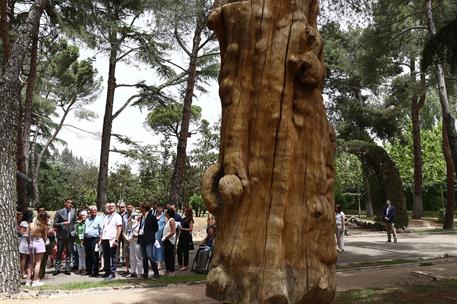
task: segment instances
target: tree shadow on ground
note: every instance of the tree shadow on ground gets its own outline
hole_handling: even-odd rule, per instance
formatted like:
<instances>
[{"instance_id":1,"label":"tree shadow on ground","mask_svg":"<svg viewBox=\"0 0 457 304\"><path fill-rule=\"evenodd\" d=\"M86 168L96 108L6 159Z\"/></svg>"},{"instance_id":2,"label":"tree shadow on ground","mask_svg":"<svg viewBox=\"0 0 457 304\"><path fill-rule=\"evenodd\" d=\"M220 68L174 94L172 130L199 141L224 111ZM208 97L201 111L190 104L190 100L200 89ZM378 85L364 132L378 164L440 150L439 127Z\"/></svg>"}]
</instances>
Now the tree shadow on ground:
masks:
<instances>
[{"instance_id":1,"label":"tree shadow on ground","mask_svg":"<svg viewBox=\"0 0 457 304\"><path fill-rule=\"evenodd\" d=\"M372 289L352 290L338 293L332 304L406 304L414 303L429 304L446 304L457 303L457 280L441 280L441 281L409 285L403 285L396 288L380 289Z\"/></svg>"}]
</instances>

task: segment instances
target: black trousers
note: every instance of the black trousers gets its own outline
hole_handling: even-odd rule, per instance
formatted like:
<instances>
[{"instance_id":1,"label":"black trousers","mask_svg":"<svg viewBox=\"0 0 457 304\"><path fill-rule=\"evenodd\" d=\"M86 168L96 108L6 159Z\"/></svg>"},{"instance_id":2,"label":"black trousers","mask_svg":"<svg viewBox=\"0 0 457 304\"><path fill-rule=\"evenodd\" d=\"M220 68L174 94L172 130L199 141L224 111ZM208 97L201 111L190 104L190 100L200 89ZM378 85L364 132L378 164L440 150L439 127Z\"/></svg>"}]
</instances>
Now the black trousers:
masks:
<instances>
[{"instance_id":1,"label":"black trousers","mask_svg":"<svg viewBox=\"0 0 457 304\"><path fill-rule=\"evenodd\" d=\"M71 259L74 255L73 247L74 245L74 238L70 237L69 238L63 239L57 239L57 251L55 269L57 270L61 270L62 264L62 254L65 249L66 256L64 269L65 271L70 270Z\"/></svg>"},{"instance_id":2,"label":"black trousers","mask_svg":"<svg viewBox=\"0 0 457 304\"><path fill-rule=\"evenodd\" d=\"M186 247L181 244L183 243L179 243L177 249L178 263L179 265L187 267L189 264L189 248L183 248ZM183 263L184 261L184 265Z\"/></svg>"},{"instance_id":3,"label":"black trousers","mask_svg":"<svg viewBox=\"0 0 457 304\"><path fill-rule=\"evenodd\" d=\"M166 270L169 272L174 272L175 270L175 254L174 250L175 246L168 240L165 240L163 243L164 248L165 262Z\"/></svg>"},{"instance_id":4,"label":"black trousers","mask_svg":"<svg viewBox=\"0 0 457 304\"><path fill-rule=\"evenodd\" d=\"M102 245L104 264L104 268L105 276L111 275L115 276L116 269L117 265L117 246L115 247L110 247L110 245L109 240L102 240Z\"/></svg>"},{"instance_id":5,"label":"black trousers","mask_svg":"<svg viewBox=\"0 0 457 304\"><path fill-rule=\"evenodd\" d=\"M99 261L100 263L99 255L99 251L95 251L96 244L97 244L99 240L98 236L94 238L85 238L84 240L84 244L86 256L85 260L87 273L90 275L98 275L99 271Z\"/></svg>"}]
</instances>

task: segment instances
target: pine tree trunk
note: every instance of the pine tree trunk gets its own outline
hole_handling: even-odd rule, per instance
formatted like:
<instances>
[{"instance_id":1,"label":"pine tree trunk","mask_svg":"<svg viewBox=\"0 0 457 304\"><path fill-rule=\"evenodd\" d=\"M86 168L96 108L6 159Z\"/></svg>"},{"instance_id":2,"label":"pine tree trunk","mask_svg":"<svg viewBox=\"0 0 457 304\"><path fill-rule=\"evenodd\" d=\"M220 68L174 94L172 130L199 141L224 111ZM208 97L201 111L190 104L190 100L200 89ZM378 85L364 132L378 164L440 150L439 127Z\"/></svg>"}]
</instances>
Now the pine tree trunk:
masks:
<instances>
[{"instance_id":1,"label":"pine tree trunk","mask_svg":"<svg viewBox=\"0 0 457 304\"><path fill-rule=\"evenodd\" d=\"M28 170L29 162L29 147L30 129L32 121L33 97L37 73L38 47L38 31L33 38L32 42L29 74L27 82L25 102L22 113L18 115L20 119L18 123L17 155L17 170L25 175L29 174ZM18 208L22 210L26 210L28 203L28 182L22 178L18 177L16 188L17 194Z\"/></svg>"},{"instance_id":2,"label":"pine tree trunk","mask_svg":"<svg viewBox=\"0 0 457 304\"><path fill-rule=\"evenodd\" d=\"M454 225L454 215L455 189L454 191L455 183L455 169L454 164L452 160L448 141L445 127L443 124L442 130L443 134L443 138L442 147L445 160L446 164L447 174L447 193L446 200L447 198L446 208L445 212L444 219L443 229L453 229Z\"/></svg>"},{"instance_id":3,"label":"pine tree trunk","mask_svg":"<svg viewBox=\"0 0 457 304\"><path fill-rule=\"evenodd\" d=\"M21 83L19 78L21 71L23 62L35 32L38 31L39 23L40 18L47 2L46 0L36 0L31 6L27 20L20 28L14 44L11 57L8 61L5 71L1 76L0 81L0 124L0 145L3 149L0 149L0 218L0 293L15 293L19 291L20 283L18 262L19 258L15 222L16 196L16 169L17 111L19 97L20 95Z\"/></svg>"},{"instance_id":4,"label":"pine tree trunk","mask_svg":"<svg viewBox=\"0 0 457 304\"><path fill-rule=\"evenodd\" d=\"M8 4L8 0L3 0L1 1L0 2L0 35L2 43L3 53L3 67L6 67L7 62L11 56L11 45L9 33L9 23L7 19Z\"/></svg>"},{"instance_id":5,"label":"pine tree trunk","mask_svg":"<svg viewBox=\"0 0 457 304\"><path fill-rule=\"evenodd\" d=\"M373 217L374 213L373 209L372 196L370 184L369 180L370 170L363 158L361 161L362 162L362 166L363 180L365 192L365 205L366 213L367 217Z\"/></svg>"},{"instance_id":6,"label":"pine tree trunk","mask_svg":"<svg viewBox=\"0 0 457 304\"><path fill-rule=\"evenodd\" d=\"M457 162L457 134L455 126L455 118L453 117L449 107L448 97L442 58L438 58L438 62L435 64L436 74L438 81L438 89L440 102L442 110L442 115L443 125L445 128L447 136L454 167ZM432 0L425 0L425 8L428 26L428 30L431 35L436 35L436 29L433 18L432 5Z\"/></svg>"},{"instance_id":7,"label":"pine tree trunk","mask_svg":"<svg viewBox=\"0 0 457 304\"><path fill-rule=\"evenodd\" d=\"M189 135L189 130L192 111L192 103L195 85L197 79L198 49L200 44L203 27L198 21L195 29L193 40L193 46L190 58L187 82L183 105L181 128L179 135L177 147L177 151L174 169L170 185L170 189L169 202L173 204L179 205L182 186L182 182L185 171L186 157L187 142Z\"/></svg>"},{"instance_id":8,"label":"pine tree trunk","mask_svg":"<svg viewBox=\"0 0 457 304\"><path fill-rule=\"evenodd\" d=\"M411 105L412 129L413 141L414 163L414 196L413 213L412 217L415 219L421 219L423 211L422 190L423 185L422 168L422 157L421 134L420 112L425 102L426 95L425 80L425 75L422 71L420 84L421 96L417 93L414 94ZM414 58L411 62L412 69L411 76L415 82L416 79L415 72L415 62Z\"/></svg>"},{"instance_id":9,"label":"pine tree trunk","mask_svg":"<svg viewBox=\"0 0 457 304\"><path fill-rule=\"evenodd\" d=\"M109 61L109 67L108 84L104 118L102 136L100 158L99 172L97 194L97 206L98 210L102 210L102 206L107 202L108 180L110 146L112 127L114 98L116 86L116 80L115 76L116 70L118 49L117 40L117 32L113 30L110 34L111 47Z\"/></svg>"},{"instance_id":10,"label":"pine tree trunk","mask_svg":"<svg viewBox=\"0 0 457 304\"><path fill-rule=\"evenodd\" d=\"M334 200L333 196L335 135L328 122L322 96L324 72L322 40L317 30L318 1L252 0L231 3L219 2L223 6L216 6L209 17L209 24L215 31L220 44L222 63L219 79L222 110L221 140L219 161L208 169L203 179L202 191L207 209L217 217L217 240L210 271L207 278L207 295L225 303L328 303L333 299L335 291L335 264L336 260Z\"/></svg>"}]
</instances>

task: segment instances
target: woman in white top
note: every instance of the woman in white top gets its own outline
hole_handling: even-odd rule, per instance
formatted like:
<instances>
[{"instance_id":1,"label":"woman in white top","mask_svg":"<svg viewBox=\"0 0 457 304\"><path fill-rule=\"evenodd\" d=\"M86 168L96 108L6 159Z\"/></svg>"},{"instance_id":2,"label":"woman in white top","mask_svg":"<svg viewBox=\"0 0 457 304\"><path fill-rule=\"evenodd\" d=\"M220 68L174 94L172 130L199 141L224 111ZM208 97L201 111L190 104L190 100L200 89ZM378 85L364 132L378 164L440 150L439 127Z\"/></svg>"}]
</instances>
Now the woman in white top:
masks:
<instances>
[{"instance_id":1,"label":"woman in white top","mask_svg":"<svg viewBox=\"0 0 457 304\"><path fill-rule=\"evenodd\" d=\"M166 269L165 275L172 276L174 275L175 267L175 257L174 250L176 242L176 224L174 219L175 211L171 208L165 209L166 224L163 231L163 235L162 240L164 248L165 261L165 265Z\"/></svg>"},{"instance_id":2,"label":"woman in white top","mask_svg":"<svg viewBox=\"0 0 457 304\"><path fill-rule=\"evenodd\" d=\"M344 240L345 220L345 215L342 211L341 205L337 204L335 205L336 221L336 231L337 247L337 251L340 252L344 251Z\"/></svg>"}]
</instances>

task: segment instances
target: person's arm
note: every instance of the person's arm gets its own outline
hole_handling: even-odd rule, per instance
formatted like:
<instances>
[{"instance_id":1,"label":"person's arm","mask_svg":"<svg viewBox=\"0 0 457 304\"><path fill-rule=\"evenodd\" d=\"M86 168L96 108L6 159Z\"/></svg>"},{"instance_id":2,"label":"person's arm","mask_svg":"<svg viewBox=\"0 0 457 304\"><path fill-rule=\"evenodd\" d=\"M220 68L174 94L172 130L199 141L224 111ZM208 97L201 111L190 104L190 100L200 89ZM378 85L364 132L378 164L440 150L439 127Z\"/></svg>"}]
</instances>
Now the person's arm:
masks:
<instances>
[{"instance_id":1,"label":"person's arm","mask_svg":"<svg viewBox=\"0 0 457 304\"><path fill-rule=\"evenodd\" d=\"M61 218L60 213L57 211L54 218L53 222L53 226L56 228L58 228L62 227Z\"/></svg>"},{"instance_id":2,"label":"person's arm","mask_svg":"<svg viewBox=\"0 0 457 304\"><path fill-rule=\"evenodd\" d=\"M118 244L120 236L122 232L122 223L121 225L117 225L117 230L115 240L116 244Z\"/></svg>"},{"instance_id":3,"label":"person's arm","mask_svg":"<svg viewBox=\"0 0 457 304\"><path fill-rule=\"evenodd\" d=\"M341 217L342 227L342 234L344 234L345 226L345 215L342 211L341 213Z\"/></svg>"},{"instance_id":4,"label":"person's arm","mask_svg":"<svg viewBox=\"0 0 457 304\"><path fill-rule=\"evenodd\" d=\"M163 236L162 241L166 241L164 240L171 238L174 234L175 236L176 230L176 225L174 219L171 218L169 219L170 223L170 232L166 235Z\"/></svg>"},{"instance_id":5,"label":"person's arm","mask_svg":"<svg viewBox=\"0 0 457 304\"><path fill-rule=\"evenodd\" d=\"M187 231L191 233L193 229L193 220L189 221L189 228L183 228L181 225L179 229L179 230L183 231Z\"/></svg>"}]
</instances>

